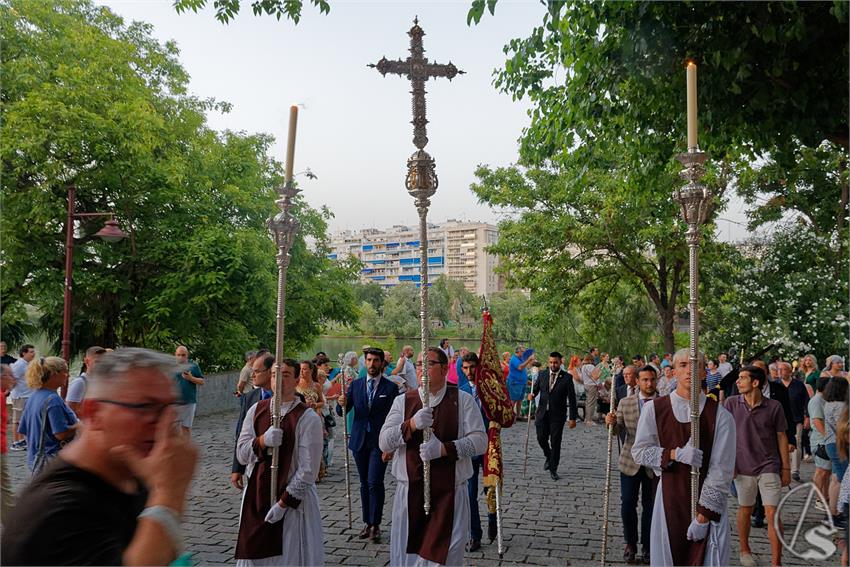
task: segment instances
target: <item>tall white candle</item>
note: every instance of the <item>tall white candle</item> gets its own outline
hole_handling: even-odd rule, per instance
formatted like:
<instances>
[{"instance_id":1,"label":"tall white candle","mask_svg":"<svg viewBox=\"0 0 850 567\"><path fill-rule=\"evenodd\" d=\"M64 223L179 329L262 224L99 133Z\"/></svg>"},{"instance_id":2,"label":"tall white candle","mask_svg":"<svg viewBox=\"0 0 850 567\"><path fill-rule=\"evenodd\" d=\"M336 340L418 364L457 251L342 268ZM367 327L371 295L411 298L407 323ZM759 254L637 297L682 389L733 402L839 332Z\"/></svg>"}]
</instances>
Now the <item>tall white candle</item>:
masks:
<instances>
[{"instance_id":1,"label":"tall white candle","mask_svg":"<svg viewBox=\"0 0 850 567\"><path fill-rule=\"evenodd\" d=\"M697 66L693 61L689 61L687 65L687 145L689 149L698 147L697 123L697 89L696 85L697 75Z\"/></svg>"},{"instance_id":2,"label":"tall white candle","mask_svg":"<svg viewBox=\"0 0 850 567\"><path fill-rule=\"evenodd\" d=\"M290 114L286 160L285 180L288 184L292 179L294 174L294 163L295 143L298 112L298 107L294 104L290 109Z\"/></svg>"}]
</instances>

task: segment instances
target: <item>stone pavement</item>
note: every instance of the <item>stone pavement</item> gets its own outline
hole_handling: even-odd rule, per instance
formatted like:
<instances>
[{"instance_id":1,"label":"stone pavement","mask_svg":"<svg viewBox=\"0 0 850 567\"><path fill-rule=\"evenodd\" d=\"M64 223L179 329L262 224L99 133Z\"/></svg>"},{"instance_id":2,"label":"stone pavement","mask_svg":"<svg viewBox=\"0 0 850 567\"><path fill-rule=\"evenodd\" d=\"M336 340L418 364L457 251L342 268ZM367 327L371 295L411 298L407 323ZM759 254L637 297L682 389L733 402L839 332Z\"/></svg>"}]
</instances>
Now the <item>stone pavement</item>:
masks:
<instances>
[{"instance_id":1,"label":"stone pavement","mask_svg":"<svg viewBox=\"0 0 850 567\"><path fill-rule=\"evenodd\" d=\"M542 468L543 458L532 431L529 446L528 473L521 479L526 429L526 422L518 422L514 427L503 431L506 477L503 500L504 564L549 565L578 565L599 564L602 535L602 509L607 440L604 426L579 426L564 433L559 482L554 482ZM203 450L184 522L185 536L196 565L232 564L238 525L240 494L229 483L236 411L197 418L193 436ZM394 481L387 471L387 496L383 523L384 543L375 545L356 538L360 527L357 476L352 459L353 530L347 529L342 443L337 439L332 472L319 486L326 546L325 555L327 565L386 565L389 559L388 540ZM611 563L622 563L622 525L619 518L619 473L616 469L616 441L610 511L608 558ZM466 556L468 565L495 565L499 563L495 542L487 545L486 538L481 551ZM25 453L12 451L9 456L16 492L26 480ZM766 529L752 529L751 540L753 549L766 565L770 558ZM729 510L733 533L732 565L738 565L737 537L733 519L738 503L730 497ZM801 564L818 565L811 561L806 563L786 552L783 558L786 565ZM802 473L805 480L811 478L813 466L804 463ZM479 501L486 536L486 505L482 497ZM821 564L837 563L837 557ZM342 438L341 425L336 432ZM792 518L785 513L786 524Z\"/></svg>"}]
</instances>

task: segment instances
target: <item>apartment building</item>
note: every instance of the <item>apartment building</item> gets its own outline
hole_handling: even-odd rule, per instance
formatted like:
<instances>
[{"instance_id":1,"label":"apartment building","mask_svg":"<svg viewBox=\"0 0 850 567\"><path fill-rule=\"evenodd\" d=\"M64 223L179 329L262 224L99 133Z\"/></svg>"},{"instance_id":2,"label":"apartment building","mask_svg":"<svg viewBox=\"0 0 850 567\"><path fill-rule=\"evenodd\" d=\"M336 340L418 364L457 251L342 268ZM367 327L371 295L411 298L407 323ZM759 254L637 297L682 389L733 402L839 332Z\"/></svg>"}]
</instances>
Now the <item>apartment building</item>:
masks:
<instances>
[{"instance_id":1,"label":"apartment building","mask_svg":"<svg viewBox=\"0 0 850 567\"><path fill-rule=\"evenodd\" d=\"M495 272L497 257L486 252L485 248L498 240L498 230L496 226L485 223L463 222L451 219L444 223L428 225L428 277L430 283L442 274L461 282L473 294L486 296L504 289L504 282ZM360 281L377 283L385 287L391 287L402 283L409 282L419 286L421 258L418 226L397 225L385 230L370 228L357 231L344 231L332 234L330 259L343 259L352 255L364 263Z\"/></svg>"}]
</instances>

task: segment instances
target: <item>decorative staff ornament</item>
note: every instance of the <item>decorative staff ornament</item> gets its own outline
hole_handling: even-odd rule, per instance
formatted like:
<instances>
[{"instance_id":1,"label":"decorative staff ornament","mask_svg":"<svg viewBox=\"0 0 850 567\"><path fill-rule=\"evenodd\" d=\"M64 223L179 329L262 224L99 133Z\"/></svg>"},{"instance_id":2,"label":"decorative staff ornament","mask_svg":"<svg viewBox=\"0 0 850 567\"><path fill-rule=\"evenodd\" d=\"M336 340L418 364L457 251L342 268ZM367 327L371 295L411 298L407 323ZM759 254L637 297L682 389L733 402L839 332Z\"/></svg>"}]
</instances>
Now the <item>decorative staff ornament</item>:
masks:
<instances>
[{"instance_id":1,"label":"decorative staff ornament","mask_svg":"<svg viewBox=\"0 0 850 567\"><path fill-rule=\"evenodd\" d=\"M680 174L686 184L673 192L673 200L680 205L683 218L687 226L686 238L689 250L689 297L690 327L689 355L691 382L690 402L691 416L691 440L694 448L700 448L699 431L699 395L701 391L698 360L700 330L698 304L700 226L705 222L712 203L712 194L706 185L700 181L705 172L705 163L708 158L707 154L699 150L697 135L697 103L696 84L697 66L692 60L687 63L688 138L688 151L677 155L676 159L683 165L684 169ZM691 474L691 515L696 518L699 496L699 469L692 465Z\"/></svg>"},{"instance_id":2,"label":"decorative staff ornament","mask_svg":"<svg viewBox=\"0 0 850 567\"><path fill-rule=\"evenodd\" d=\"M606 563L609 525L610 500L611 482L611 473L613 457L613 453L614 425L608 425L607 456L605 478L605 485L603 497L603 513L604 515L602 533L601 564L604 567ZM617 401L616 388L612 388L610 403L611 412L616 412Z\"/></svg>"},{"instance_id":3,"label":"decorative staff ornament","mask_svg":"<svg viewBox=\"0 0 850 567\"><path fill-rule=\"evenodd\" d=\"M411 84L414 136L413 141L418 150L408 159L405 186L414 200L419 216L420 266L420 319L421 349L423 364L423 407L430 407L430 398L427 357L429 326L427 297L428 293L428 257L427 216L431 198L438 188L435 161L423 148L428 144L425 90L425 81L432 78L444 77L450 80L463 72L450 62L446 64L431 63L425 57L422 39L425 34L415 17L413 26L408 32L410 39L410 55L405 59L389 60L385 57L368 67L377 69L382 75L393 74L407 77ZM423 467L424 493L424 508L426 515L430 513L431 504L430 491L430 462L424 462ZM423 433L425 443L430 439L431 429L427 427Z\"/></svg>"},{"instance_id":4,"label":"decorative staff ornament","mask_svg":"<svg viewBox=\"0 0 850 567\"><path fill-rule=\"evenodd\" d=\"M350 474L350 461L348 445L349 441L349 435L347 419L347 401L342 407L342 417L344 433L344 446L345 483L347 507L348 530L352 529L352 504ZM338 374L338 378L343 396L347 396L345 380L345 374L343 366L344 360L344 353L339 353L338 358L340 371Z\"/></svg>"},{"instance_id":5,"label":"decorative staff ornament","mask_svg":"<svg viewBox=\"0 0 850 567\"><path fill-rule=\"evenodd\" d=\"M291 106L290 113L285 181L278 189L279 198L276 202L280 212L268 221L269 230L278 248L276 259L279 268L274 377L274 392L272 400L272 427L280 427L281 413L282 367L285 325L286 282L291 248L300 226L299 222L292 213L293 202L299 191L293 183L295 141L297 125L298 106ZM274 506L278 499L278 483L280 448L275 446L272 450L271 477L271 505Z\"/></svg>"}]
</instances>

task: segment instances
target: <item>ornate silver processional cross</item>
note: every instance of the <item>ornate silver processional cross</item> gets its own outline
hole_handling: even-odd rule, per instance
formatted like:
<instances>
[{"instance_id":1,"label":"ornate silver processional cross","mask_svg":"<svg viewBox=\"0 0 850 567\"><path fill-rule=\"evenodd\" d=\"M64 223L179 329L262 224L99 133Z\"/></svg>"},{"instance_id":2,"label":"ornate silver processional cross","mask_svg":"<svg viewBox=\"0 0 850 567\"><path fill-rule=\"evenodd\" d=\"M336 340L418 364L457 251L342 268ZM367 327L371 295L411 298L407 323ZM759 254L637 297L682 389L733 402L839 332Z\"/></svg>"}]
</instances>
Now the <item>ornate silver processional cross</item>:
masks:
<instances>
[{"instance_id":1,"label":"ornate silver processional cross","mask_svg":"<svg viewBox=\"0 0 850 567\"><path fill-rule=\"evenodd\" d=\"M450 80L463 72L450 62L446 64L430 63L425 57L422 39L425 33L418 24L418 16L408 34L410 38L410 55L407 59L390 61L384 57L376 64L370 64L369 67L375 68L384 76L389 73L408 77L411 83L414 134L413 143L419 149L408 159L405 183L408 192L414 199L419 216L420 240L420 298L421 346L423 369L424 407L429 406L429 383L427 365L429 326L427 297L428 289L428 257L427 216L430 200L439 185L435 169L435 160L423 149L428 142L426 131L428 121L426 117L425 82L431 78L445 77ZM426 514L430 513L430 463L426 462L423 467L424 485L424 506ZM430 428L424 431L425 441L430 438Z\"/></svg>"}]
</instances>

